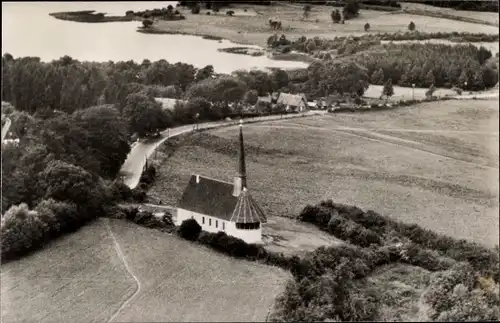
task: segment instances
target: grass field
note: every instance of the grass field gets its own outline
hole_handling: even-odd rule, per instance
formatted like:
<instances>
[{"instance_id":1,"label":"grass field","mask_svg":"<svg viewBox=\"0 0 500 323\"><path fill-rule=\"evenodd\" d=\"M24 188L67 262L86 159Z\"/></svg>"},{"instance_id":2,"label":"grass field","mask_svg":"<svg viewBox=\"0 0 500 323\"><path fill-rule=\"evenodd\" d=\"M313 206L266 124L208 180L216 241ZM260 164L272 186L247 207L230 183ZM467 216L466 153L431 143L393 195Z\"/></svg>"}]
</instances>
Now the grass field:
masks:
<instances>
[{"instance_id":1,"label":"grass field","mask_svg":"<svg viewBox=\"0 0 500 323\"><path fill-rule=\"evenodd\" d=\"M314 204L323 199L332 198L337 202L360 206L408 222L414 222L441 233L472 240L492 246L498 243L498 101L446 101L374 113L342 114L245 126L249 189L270 216L296 216L306 204ZM198 134L188 138L169 159L163 162L157 181L150 191L153 200L161 199L165 204L174 204L181 195L191 174L196 173L230 182L236 171L237 141L237 128L231 127Z\"/></svg>"},{"instance_id":2,"label":"grass field","mask_svg":"<svg viewBox=\"0 0 500 323\"><path fill-rule=\"evenodd\" d=\"M416 100L421 100L426 98L425 94L428 90L428 88L419 88L403 87L394 85L394 95L390 99L390 101L409 100L415 99ZM363 96L369 98L379 98L381 95L383 89L383 85L370 85L366 91ZM435 91L433 95L439 97L443 97L447 95L456 95L456 93L450 89L440 88Z\"/></svg>"},{"instance_id":3,"label":"grass field","mask_svg":"<svg viewBox=\"0 0 500 323\"><path fill-rule=\"evenodd\" d=\"M128 297L132 295L136 288L134 281L128 274L114 248L113 241L102 221L98 221L89 225L77 232L56 241L42 251L7 264L1 266L1 322L106 322Z\"/></svg>"},{"instance_id":4,"label":"grass field","mask_svg":"<svg viewBox=\"0 0 500 323\"><path fill-rule=\"evenodd\" d=\"M393 13L381 11L361 10L358 18L348 21L344 24L332 24L330 13L334 8L330 6L313 6L310 16L306 21L302 21L302 5L278 4L273 6L252 6L236 5L232 8L236 11L235 16L229 17L222 13L215 15L206 15L206 10L202 10L199 15L193 15L187 9L183 13L188 19L174 22L160 21L155 24L155 29L166 32L178 32L196 35L221 37L237 43L259 45L265 47L267 39L273 32L267 23L270 18L278 19L282 21L283 28L282 32L290 39L295 39L301 36L312 37L316 36L328 38L361 34L365 33L363 27L367 21L371 26L370 33L392 33L400 31L407 31L407 27L410 21L414 21L419 31L426 32L439 32L445 31L469 32L493 34L498 34L498 27L432 17L402 13ZM245 7L249 8L248 13L237 15ZM473 16L480 13L469 13Z\"/></svg>"},{"instance_id":5,"label":"grass field","mask_svg":"<svg viewBox=\"0 0 500 323\"><path fill-rule=\"evenodd\" d=\"M487 24L499 24L499 14L494 12L485 12L471 11L457 10L449 8L436 7L423 4L415 3L410 3L402 2L401 5L404 10L418 12L423 15L428 14L437 14L452 18L459 19L470 19L474 21L483 22Z\"/></svg>"},{"instance_id":6,"label":"grass field","mask_svg":"<svg viewBox=\"0 0 500 323\"><path fill-rule=\"evenodd\" d=\"M2 322L105 322L114 317L114 322L194 321L264 321L276 294L280 292L289 274L280 269L249 262L232 259L162 232L141 227L125 221L115 220L108 225L106 218L95 222L70 235L56 241L43 250L17 261L2 265L1 288ZM131 271L136 277L136 282L125 267L120 255L124 256ZM109 230L113 232L121 253L118 252Z\"/></svg>"}]
</instances>

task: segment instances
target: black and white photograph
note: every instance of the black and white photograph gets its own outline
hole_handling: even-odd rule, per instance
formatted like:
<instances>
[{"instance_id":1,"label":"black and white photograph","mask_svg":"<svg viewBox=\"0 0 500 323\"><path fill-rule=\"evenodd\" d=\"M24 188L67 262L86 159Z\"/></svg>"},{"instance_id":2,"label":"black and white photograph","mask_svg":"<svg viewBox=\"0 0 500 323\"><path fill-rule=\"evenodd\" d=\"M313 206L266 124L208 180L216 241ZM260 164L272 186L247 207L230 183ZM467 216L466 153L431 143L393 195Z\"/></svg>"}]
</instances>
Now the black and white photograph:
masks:
<instances>
[{"instance_id":1,"label":"black and white photograph","mask_svg":"<svg viewBox=\"0 0 500 323\"><path fill-rule=\"evenodd\" d=\"M259 322L471 322L500 320L499 173L499 1L383 0L192 1L2 1L0 308L0 323Z\"/></svg>"}]
</instances>

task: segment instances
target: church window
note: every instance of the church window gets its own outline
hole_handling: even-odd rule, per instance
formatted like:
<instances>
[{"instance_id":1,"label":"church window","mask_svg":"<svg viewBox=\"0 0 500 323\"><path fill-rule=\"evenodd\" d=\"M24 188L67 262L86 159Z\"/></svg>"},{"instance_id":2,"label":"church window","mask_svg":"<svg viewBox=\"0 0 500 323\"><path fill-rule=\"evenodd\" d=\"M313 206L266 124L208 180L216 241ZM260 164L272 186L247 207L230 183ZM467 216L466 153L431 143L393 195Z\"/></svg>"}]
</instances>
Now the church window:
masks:
<instances>
[{"instance_id":1,"label":"church window","mask_svg":"<svg viewBox=\"0 0 500 323\"><path fill-rule=\"evenodd\" d=\"M205 224L205 217L202 217L202 224Z\"/></svg>"},{"instance_id":2,"label":"church window","mask_svg":"<svg viewBox=\"0 0 500 323\"><path fill-rule=\"evenodd\" d=\"M225 230L225 222L222 222L222 229Z\"/></svg>"},{"instance_id":3,"label":"church window","mask_svg":"<svg viewBox=\"0 0 500 323\"><path fill-rule=\"evenodd\" d=\"M209 219L209 226L211 226L211 219Z\"/></svg>"},{"instance_id":4,"label":"church window","mask_svg":"<svg viewBox=\"0 0 500 323\"><path fill-rule=\"evenodd\" d=\"M246 230L250 230L259 229L260 225L260 223L258 222L256 223L236 223L236 227L237 229Z\"/></svg>"},{"instance_id":5,"label":"church window","mask_svg":"<svg viewBox=\"0 0 500 323\"><path fill-rule=\"evenodd\" d=\"M215 227L218 228L218 220L215 220Z\"/></svg>"}]
</instances>

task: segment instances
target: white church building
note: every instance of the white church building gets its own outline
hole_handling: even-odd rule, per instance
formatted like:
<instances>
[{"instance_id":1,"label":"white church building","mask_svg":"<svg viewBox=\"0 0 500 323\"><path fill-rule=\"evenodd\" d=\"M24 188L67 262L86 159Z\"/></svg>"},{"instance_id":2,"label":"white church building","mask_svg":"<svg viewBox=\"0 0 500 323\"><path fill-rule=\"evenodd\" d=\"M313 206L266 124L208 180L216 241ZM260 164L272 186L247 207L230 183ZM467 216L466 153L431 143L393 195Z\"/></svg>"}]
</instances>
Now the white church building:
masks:
<instances>
[{"instance_id":1,"label":"white church building","mask_svg":"<svg viewBox=\"0 0 500 323\"><path fill-rule=\"evenodd\" d=\"M239 155L238 176L234 177L233 183L218 180L198 175L192 175L188 184L178 204L177 214L174 224L179 225L186 220L192 218L198 222L204 231L215 233L222 231L229 235L239 238L248 243L262 243L262 224L267 222L266 216L251 195L247 187L245 155L243 142L242 121L240 121L239 146Z\"/></svg>"}]
</instances>

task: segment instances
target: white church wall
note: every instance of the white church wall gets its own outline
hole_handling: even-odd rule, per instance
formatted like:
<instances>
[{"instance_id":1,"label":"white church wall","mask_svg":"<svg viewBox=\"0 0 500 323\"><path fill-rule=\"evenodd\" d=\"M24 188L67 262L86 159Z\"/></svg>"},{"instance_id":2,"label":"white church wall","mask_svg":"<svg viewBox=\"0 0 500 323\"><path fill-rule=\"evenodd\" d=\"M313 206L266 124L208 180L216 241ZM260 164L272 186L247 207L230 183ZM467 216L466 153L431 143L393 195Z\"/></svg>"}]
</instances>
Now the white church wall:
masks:
<instances>
[{"instance_id":1,"label":"white church wall","mask_svg":"<svg viewBox=\"0 0 500 323\"><path fill-rule=\"evenodd\" d=\"M248 243L259 243L262 241L261 228L250 230L245 230L237 229L236 227L236 223L230 221L227 225L228 229L227 227L226 233L229 235L237 237L243 240Z\"/></svg>"},{"instance_id":2,"label":"white church wall","mask_svg":"<svg viewBox=\"0 0 500 323\"><path fill-rule=\"evenodd\" d=\"M237 229L235 223L228 221L194 212L179 208L174 222L176 226L180 226L182 223L184 221L191 218L195 219L202 228L202 230L207 232L216 233L220 231L224 231L227 234L241 239L248 243L257 243L261 242L261 228L252 230L243 230Z\"/></svg>"}]
</instances>

